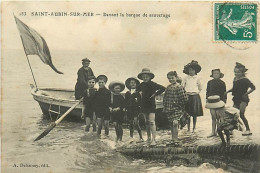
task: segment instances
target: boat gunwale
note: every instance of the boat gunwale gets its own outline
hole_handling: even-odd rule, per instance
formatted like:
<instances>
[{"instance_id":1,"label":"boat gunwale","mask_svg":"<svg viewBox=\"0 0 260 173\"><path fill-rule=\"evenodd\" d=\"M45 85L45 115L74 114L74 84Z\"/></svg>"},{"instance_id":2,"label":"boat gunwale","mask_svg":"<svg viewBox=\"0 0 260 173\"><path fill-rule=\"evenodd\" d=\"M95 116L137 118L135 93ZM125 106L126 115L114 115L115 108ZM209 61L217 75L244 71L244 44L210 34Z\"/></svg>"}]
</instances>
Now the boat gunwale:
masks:
<instances>
[{"instance_id":1,"label":"boat gunwale","mask_svg":"<svg viewBox=\"0 0 260 173\"><path fill-rule=\"evenodd\" d=\"M54 97L45 95L41 95L37 94L35 89L33 89L32 88L31 93L35 98L44 99L56 101L68 102L73 103L71 102L75 103L79 101L78 100L66 99ZM74 93L74 90L66 89L56 88L58 89L54 88L37 88L40 90L44 90L59 91L63 91L67 92L65 91L69 92L73 91ZM37 99L37 101L41 101L39 100Z\"/></svg>"},{"instance_id":2,"label":"boat gunwale","mask_svg":"<svg viewBox=\"0 0 260 173\"><path fill-rule=\"evenodd\" d=\"M41 90L45 90L58 91L63 91L70 92L74 92L74 90L72 89L58 88L53 88L45 87L41 87L37 89Z\"/></svg>"}]
</instances>

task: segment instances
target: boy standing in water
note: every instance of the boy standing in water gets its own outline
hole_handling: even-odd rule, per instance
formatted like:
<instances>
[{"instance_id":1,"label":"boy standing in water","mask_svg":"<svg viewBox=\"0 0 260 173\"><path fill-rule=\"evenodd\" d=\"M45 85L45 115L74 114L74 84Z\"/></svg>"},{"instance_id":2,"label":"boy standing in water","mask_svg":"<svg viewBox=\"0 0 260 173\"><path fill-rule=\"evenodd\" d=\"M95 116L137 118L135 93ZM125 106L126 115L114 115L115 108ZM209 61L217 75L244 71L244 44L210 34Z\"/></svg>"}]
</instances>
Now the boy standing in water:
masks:
<instances>
[{"instance_id":1,"label":"boy standing in water","mask_svg":"<svg viewBox=\"0 0 260 173\"><path fill-rule=\"evenodd\" d=\"M112 82L109 84L109 88L112 93L111 94L111 103L109 108L111 113L112 121L115 127L116 135L116 142L121 141L122 141L123 131L122 125L124 117L124 106L125 108L124 97L119 93L122 92L126 86L121 82L114 81L116 82Z\"/></svg>"},{"instance_id":2,"label":"boy standing in water","mask_svg":"<svg viewBox=\"0 0 260 173\"><path fill-rule=\"evenodd\" d=\"M165 87L162 86L152 81L150 81L154 78L154 74L147 68L143 68L141 73L138 74L138 78L144 81L137 87L137 91L140 92L142 97L141 102L141 106L142 112L145 116L145 118L147 133L148 138L147 141L150 142L151 140L151 145L156 145L156 133L155 114L156 107L155 102L155 96L162 94L165 90ZM152 134L152 142L151 139L151 132Z\"/></svg>"},{"instance_id":3,"label":"boy standing in water","mask_svg":"<svg viewBox=\"0 0 260 173\"><path fill-rule=\"evenodd\" d=\"M105 75L99 75L97 78L98 83L99 87L95 95L94 100L95 113L97 117L97 121L98 127L97 134L100 138L103 122L104 122L105 134L107 137L109 134L109 127L110 113L109 109L111 94L109 90L105 87L105 85L108 79Z\"/></svg>"},{"instance_id":4,"label":"boy standing in water","mask_svg":"<svg viewBox=\"0 0 260 173\"><path fill-rule=\"evenodd\" d=\"M86 126L85 131L88 132L89 132L90 124L92 123L93 128L93 132L96 132L96 118L94 110L93 99L97 90L95 87L94 89L94 87L96 83L96 78L94 76L90 76L88 79L88 88L85 90L83 100L83 106L84 104L83 110L83 114L81 118L86 120Z\"/></svg>"},{"instance_id":5,"label":"boy standing in water","mask_svg":"<svg viewBox=\"0 0 260 173\"><path fill-rule=\"evenodd\" d=\"M201 66L199 65L197 61L192 60L192 62L188 64L184 67L183 73L187 74L187 75L183 80L183 84L182 84L188 96L187 111L189 114L189 115L193 117L193 132L195 132L197 119L198 116L203 116L203 110L200 96L199 94L202 89L202 86L200 81L197 75L201 70ZM189 119L188 126L188 131L190 131L190 121Z\"/></svg>"},{"instance_id":6,"label":"boy standing in water","mask_svg":"<svg viewBox=\"0 0 260 173\"><path fill-rule=\"evenodd\" d=\"M130 121L130 137L134 138L133 137L134 128L136 128L138 132L140 138L140 142L142 142L143 141L141 129L139 125L139 118L141 102L141 97L140 93L136 92L136 87L140 85L140 83L138 79L134 77L129 77L125 82L126 87L130 90L126 92L125 97L125 101L127 114L128 118Z\"/></svg>"},{"instance_id":7,"label":"boy standing in water","mask_svg":"<svg viewBox=\"0 0 260 173\"><path fill-rule=\"evenodd\" d=\"M208 82L207 85L206 95L206 99L208 99L209 96L218 95L223 102L226 103L226 99L227 99L225 92L226 92L226 87L225 82L220 79L224 77L224 75L225 74L221 73L220 69L213 69L210 77L214 78ZM216 110L214 109L210 109L210 111L212 119L212 133L207 137L211 137L216 136L216 127L217 123L216 116Z\"/></svg>"},{"instance_id":8,"label":"boy standing in water","mask_svg":"<svg viewBox=\"0 0 260 173\"><path fill-rule=\"evenodd\" d=\"M247 96L255 90L255 86L254 85L246 76L246 71L249 70L245 68L245 66L240 63L236 63L236 65L234 69L235 77L233 81L233 88L227 91L226 93L232 92L233 97L234 107L240 110L240 117L243 121L246 128L246 131L242 134L243 136L252 135L251 131L250 130L248 122L245 116L245 111L247 106L249 102L249 96ZM250 87L250 91L249 89Z\"/></svg>"},{"instance_id":9,"label":"boy standing in water","mask_svg":"<svg viewBox=\"0 0 260 173\"><path fill-rule=\"evenodd\" d=\"M178 78L176 71L172 71L167 74L167 77L170 83L171 83L166 89L163 100L163 107L164 105L163 111L168 114L167 115L171 128L172 139L173 143L177 145L178 143L178 126L180 118L186 113L185 111L185 107L187 103L188 99L188 97L183 87L177 82Z\"/></svg>"}]
</instances>

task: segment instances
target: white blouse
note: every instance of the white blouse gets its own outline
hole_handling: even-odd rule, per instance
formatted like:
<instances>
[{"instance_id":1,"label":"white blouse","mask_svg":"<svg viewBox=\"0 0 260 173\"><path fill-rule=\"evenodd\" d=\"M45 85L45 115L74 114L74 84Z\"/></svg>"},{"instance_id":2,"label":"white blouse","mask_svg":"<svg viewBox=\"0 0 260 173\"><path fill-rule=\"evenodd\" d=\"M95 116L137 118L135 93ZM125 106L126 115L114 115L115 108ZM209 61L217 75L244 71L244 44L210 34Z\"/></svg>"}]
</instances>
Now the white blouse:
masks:
<instances>
[{"instance_id":1,"label":"white blouse","mask_svg":"<svg viewBox=\"0 0 260 173\"><path fill-rule=\"evenodd\" d=\"M184 87L186 92L188 93L186 94L192 95L199 94L202 89L202 86L200 80L197 75L193 76L189 76L189 75L185 77L182 82L182 86Z\"/></svg>"}]
</instances>

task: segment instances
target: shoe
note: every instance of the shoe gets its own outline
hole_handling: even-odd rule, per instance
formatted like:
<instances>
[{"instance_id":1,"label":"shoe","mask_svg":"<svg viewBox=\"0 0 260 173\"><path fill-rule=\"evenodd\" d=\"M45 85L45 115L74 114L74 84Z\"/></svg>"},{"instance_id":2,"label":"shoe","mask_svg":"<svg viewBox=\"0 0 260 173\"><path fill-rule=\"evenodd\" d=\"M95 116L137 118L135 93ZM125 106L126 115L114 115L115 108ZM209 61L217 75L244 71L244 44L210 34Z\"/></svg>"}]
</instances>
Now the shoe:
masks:
<instances>
[{"instance_id":1,"label":"shoe","mask_svg":"<svg viewBox=\"0 0 260 173\"><path fill-rule=\"evenodd\" d=\"M248 136L253 134L249 131L251 130L247 130L241 134L243 135L241 136Z\"/></svg>"}]
</instances>

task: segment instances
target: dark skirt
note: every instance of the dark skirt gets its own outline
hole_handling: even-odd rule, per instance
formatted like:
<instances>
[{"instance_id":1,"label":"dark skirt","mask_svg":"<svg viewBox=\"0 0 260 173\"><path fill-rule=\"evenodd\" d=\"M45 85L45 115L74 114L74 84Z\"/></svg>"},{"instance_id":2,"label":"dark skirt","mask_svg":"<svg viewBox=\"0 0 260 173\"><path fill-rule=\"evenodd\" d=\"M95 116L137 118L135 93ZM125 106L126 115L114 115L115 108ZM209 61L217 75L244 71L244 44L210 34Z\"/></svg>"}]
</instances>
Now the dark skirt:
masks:
<instances>
[{"instance_id":1,"label":"dark skirt","mask_svg":"<svg viewBox=\"0 0 260 173\"><path fill-rule=\"evenodd\" d=\"M203 116L203 111L200 95L198 94L194 95L189 95L188 98L187 107L187 111L189 114L189 115L194 117Z\"/></svg>"}]
</instances>

